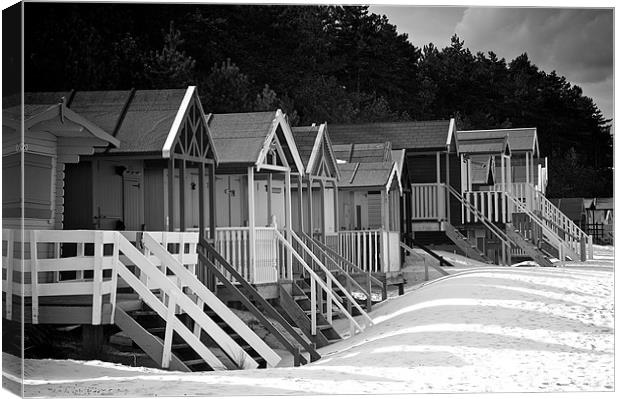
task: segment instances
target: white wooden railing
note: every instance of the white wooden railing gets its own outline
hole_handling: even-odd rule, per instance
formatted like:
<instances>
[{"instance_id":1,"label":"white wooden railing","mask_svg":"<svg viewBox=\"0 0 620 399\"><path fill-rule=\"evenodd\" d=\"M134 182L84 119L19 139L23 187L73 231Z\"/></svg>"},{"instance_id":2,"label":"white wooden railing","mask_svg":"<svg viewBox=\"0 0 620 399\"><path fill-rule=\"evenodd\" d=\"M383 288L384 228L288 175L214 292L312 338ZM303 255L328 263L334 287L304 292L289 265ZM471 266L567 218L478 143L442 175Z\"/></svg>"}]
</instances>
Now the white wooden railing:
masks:
<instances>
[{"instance_id":1,"label":"white wooden railing","mask_svg":"<svg viewBox=\"0 0 620 399\"><path fill-rule=\"evenodd\" d=\"M205 286L173 255L149 233L145 233L143 237L144 248L151 254L157 257L162 265L161 274L156 274L155 279L161 280L163 275L166 281L173 281L178 289L172 291L164 290L175 303L181 303L175 296L182 295L195 301L197 310L187 302L188 308L184 308L184 313L188 314L196 321L193 333L199 340L201 334L200 327L204 330L236 364L239 368L254 368L258 366L254 359L244 350L226 333L207 316L205 320L208 329L204 329L205 325L195 318L201 319L205 315L203 310L205 304L213 311L236 333L267 361L268 366L275 367L282 359L238 317ZM172 342L172 334L164 340L164 354L170 355ZM169 319L165 319L167 324L173 322ZM186 287L189 289L184 291L179 287ZM171 277L168 272L173 272ZM166 358L168 363L171 358Z\"/></svg>"},{"instance_id":2,"label":"white wooden railing","mask_svg":"<svg viewBox=\"0 0 620 399\"><path fill-rule=\"evenodd\" d=\"M400 236L399 232L386 231L382 229L374 229L372 230L350 230L338 232L339 248L336 250L346 259L355 264L365 272L383 272L398 271L400 268L400 252L399 248Z\"/></svg>"},{"instance_id":3,"label":"white wooden railing","mask_svg":"<svg viewBox=\"0 0 620 399\"><path fill-rule=\"evenodd\" d=\"M416 221L429 220L444 220L446 215L445 204L445 191L442 183L429 183L427 184L412 184L412 201L413 205L412 220Z\"/></svg>"},{"instance_id":4,"label":"white wooden railing","mask_svg":"<svg viewBox=\"0 0 620 399\"><path fill-rule=\"evenodd\" d=\"M257 368L257 362L246 352L215 322L204 313L202 306L207 305L264 358L269 366L275 366L281 358L274 352L197 279L191 266L195 265L195 247L197 234L172 232L132 232L77 230L34 230L24 231L26 246L25 260L21 259L21 231L4 229L2 235L3 247L2 260L3 274L2 289L6 296L4 318L12 319L12 299L14 295L30 297L32 302L31 323L36 324L40 322L40 298L54 296L92 296L92 325L114 323L117 289L124 285L131 287L147 305L166 321L163 356L160 362L164 368L170 364L173 333L178 333L213 369L226 368L201 341L199 336L203 333L208 334L239 368ZM194 321L195 328L191 332L175 314L185 313ZM75 271L76 278L62 279L60 274ZM102 319L104 306L110 310L109 318ZM24 274L24 285L15 275ZM152 290L159 290L161 294L157 295Z\"/></svg>"},{"instance_id":5,"label":"white wooden railing","mask_svg":"<svg viewBox=\"0 0 620 399\"><path fill-rule=\"evenodd\" d=\"M110 301L114 304L116 297L117 278L113 271L119 257L117 232L105 231L75 230L71 231L47 230L18 230L2 229L2 262L3 274L2 289L6 296L4 317L10 320L13 316L13 296L23 296L32 298L31 313L31 322L38 325L40 316L40 298L45 297L74 295L92 296L92 325L102 324L103 297L110 294ZM61 279L64 274L75 272L76 278ZM21 255L22 232L24 236L24 260ZM70 250L74 252L72 256L63 255Z\"/></svg>"},{"instance_id":6,"label":"white wooden railing","mask_svg":"<svg viewBox=\"0 0 620 399\"><path fill-rule=\"evenodd\" d=\"M503 191L467 191L462 194L464 200L466 201L489 220L493 222L499 222L503 223L510 222L511 213L507 202L503 195ZM478 214L468 207L462 204L462 223L480 222Z\"/></svg>"},{"instance_id":7,"label":"white wooden railing","mask_svg":"<svg viewBox=\"0 0 620 399\"><path fill-rule=\"evenodd\" d=\"M143 236L148 233L149 236L163 246L173 257L187 268L192 274L196 275L198 232L155 232L133 231L120 231L119 233L135 246L154 264L161 269L162 265L159 258L150 253L141 246ZM149 289L155 289L160 288L155 281L151 281L146 275L141 275L125 254L121 254L120 258L122 262L130 267L134 272ZM119 286L123 287L127 286L126 282L121 281Z\"/></svg>"},{"instance_id":8,"label":"white wooden railing","mask_svg":"<svg viewBox=\"0 0 620 399\"><path fill-rule=\"evenodd\" d=\"M217 227L214 247L250 284L273 283L281 279L290 279L288 268L284 267L286 263L286 250L275 238L276 227L256 227L254 231L255 260L251 261L250 248L250 232L248 227ZM227 271L222 270L228 279L234 280Z\"/></svg>"},{"instance_id":9,"label":"white wooden railing","mask_svg":"<svg viewBox=\"0 0 620 399\"><path fill-rule=\"evenodd\" d=\"M583 258L588 259L592 259L593 255L592 237L586 233L549 200L546 197L542 192L538 190L530 183L513 183L510 188L512 196L542 220L559 238L571 251ZM585 248L583 257L581 254L583 245L581 241L585 241ZM501 188L501 184L495 186Z\"/></svg>"},{"instance_id":10,"label":"white wooden railing","mask_svg":"<svg viewBox=\"0 0 620 399\"><path fill-rule=\"evenodd\" d=\"M304 274L310 277L311 323L311 334L316 336L317 326L317 302L318 293L322 301L324 293L327 307L326 312L327 320L332 323L334 306L349 320L351 337L352 336L363 331L365 327L373 324L372 318L366 313L351 295L340 283L294 232L291 232L293 242L300 247L305 254L311 257L322 273L323 279L307 264L302 255L295 250L292 244L287 241L276 229L276 236L279 242L289 250L303 268ZM348 310L344 307L342 299L333 291L337 287L344 294L349 303L359 311L366 322L364 328L359 324Z\"/></svg>"}]
</instances>

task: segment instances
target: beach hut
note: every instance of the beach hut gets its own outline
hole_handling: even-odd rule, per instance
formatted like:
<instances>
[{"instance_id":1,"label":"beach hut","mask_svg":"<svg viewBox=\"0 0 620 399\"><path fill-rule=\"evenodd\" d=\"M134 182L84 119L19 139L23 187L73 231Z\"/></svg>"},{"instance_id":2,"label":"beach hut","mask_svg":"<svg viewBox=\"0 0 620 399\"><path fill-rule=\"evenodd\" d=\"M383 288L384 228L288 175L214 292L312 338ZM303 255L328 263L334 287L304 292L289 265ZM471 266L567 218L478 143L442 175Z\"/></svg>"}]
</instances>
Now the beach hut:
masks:
<instances>
[{"instance_id":1,"label":"beach hut","mask_svg":"<svg viewBox=\"0 0 620 399\"><path fill-rule=\"evenodd\" d=\"M196 88L192 86L181 90L77 91L62 93L26 93L24 97L25 123L21 125L21 107L18 102L3 109L3 172L5 177L3 235L3 318L9 321L37 324L76 324L81 326L85 353L98 353L106 337L105 325L116 325L160 367L186 371L275 366L282 359L202 283L198 249L207 234L184 231L194 225L203 232L209 222L214 231L213 197L215 154ZM194 217L187 217L187 198L192 187L187 180L190 169L199 172ZM20 157L25 160L23 177L30 187L25 190L25 208L20 209ZM17 229L22 219L27 230ZM28 257L23 261L22 250Z\"/></svg>"},{"instance_id":2,"label":"beach hut","mask_svg":"<svg viewBox=\"0 0 620 399\"><path fill-rule=\"evenodd\" d=\"M392 151L390 143L356 144L334 145L334 151L338 160L341 177L339 184L339 213L338 252L365 271L375 274L389 285L397 285L402 289L403 279L401 269L402 262L400 245L401 223L401 208L402 184L399 164L392 159Z\"/></svg>"},{"instance_id":3,"label":"beach hut","mask_svg":"<svg viewBox=\"0 0 620 399\"><path fill-rule=\"evenodd\" d=\"M216 198L223 206L218 206L218 225L216 229L215 246L224 259L235 269L237 282L250 284L262 298L276 301L290 322L300 328L307 337L319 347L341 339L332 324L334 315L338 313L351 321L351 336L364 329L352 316L354 307L368 324L372 321L347 290L293 229L291 183L294 178L297 183L317 178L323 183L333 179L338 173L323 162L319 164L308 161L312 166L308 173L300 155L293 134L285 116L281 110L265 112L206 115L218 159L216 187ZM218 296L226 300L231 287L217 287Z\"/></svg>"}]
</instances>

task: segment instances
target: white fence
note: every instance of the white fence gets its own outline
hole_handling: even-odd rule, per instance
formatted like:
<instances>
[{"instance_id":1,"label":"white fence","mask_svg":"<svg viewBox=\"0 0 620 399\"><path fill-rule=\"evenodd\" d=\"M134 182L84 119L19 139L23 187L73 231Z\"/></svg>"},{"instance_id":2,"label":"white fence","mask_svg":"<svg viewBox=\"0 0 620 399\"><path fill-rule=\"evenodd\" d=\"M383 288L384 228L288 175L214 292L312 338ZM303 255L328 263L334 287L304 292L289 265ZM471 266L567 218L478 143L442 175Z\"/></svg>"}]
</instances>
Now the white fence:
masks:
<instances>
[{"instance_id":1,"label":"white fence","mask_svg":"<svg viewBox=\"0 0 620 399\"><path fill-rule=\"evenodd\" d=\"M445 191L443 183L430 183L428 184L412 184L412 199L413 207L412 218L415 221L430 220L442 220L446 217L445 200Z\"/></svg>"}]
</instances>

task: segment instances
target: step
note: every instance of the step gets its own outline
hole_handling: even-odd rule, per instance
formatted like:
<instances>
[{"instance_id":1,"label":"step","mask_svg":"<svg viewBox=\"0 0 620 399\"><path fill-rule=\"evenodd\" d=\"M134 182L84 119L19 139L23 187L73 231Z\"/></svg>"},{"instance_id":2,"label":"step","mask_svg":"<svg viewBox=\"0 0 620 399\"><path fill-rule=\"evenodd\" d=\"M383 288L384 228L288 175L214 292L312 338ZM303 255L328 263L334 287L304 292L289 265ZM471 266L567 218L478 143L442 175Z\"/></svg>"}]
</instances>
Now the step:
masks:
<instances>
[{"instance_id":1,"label":"step","mask_svg":"<svg viewBox=\"0 0 620 399\"><path fill-rule=\"evenodd\" d=\"M135 310L128 313L133 317L148 316L159 316L156 311L150 310Z\"/></svg>"},{"instance_id":2,"label":"step","mask_svg":"<svg viewBox=\"0 0 620 399\"><path fill-rule=\"evenodd\" d=\"M206 363L205 360L200 358L200 359L189 360L183 361L184 364L188 366L192 366Z\"/></svg>"},{"instance_id":3,"label":"step","mask_svg":"<svg viewBox=\"0 0 620 399\"><path fill-rule=\"evenodd\" d=\"M151 327L153 328L148 328L147 331L152 334L164 333L166 329L166 327Z\"/></svg>"},{"instance_id":4,"label":"step","mask_svg":"<svg viewBox=\"0 0 620 399\"><path fill-rule=\"evenodd\" d=\"M186 343L180 343L176 344L172 344L172 350L186 349L191 347Z\"/></svg>"}]
</instances>

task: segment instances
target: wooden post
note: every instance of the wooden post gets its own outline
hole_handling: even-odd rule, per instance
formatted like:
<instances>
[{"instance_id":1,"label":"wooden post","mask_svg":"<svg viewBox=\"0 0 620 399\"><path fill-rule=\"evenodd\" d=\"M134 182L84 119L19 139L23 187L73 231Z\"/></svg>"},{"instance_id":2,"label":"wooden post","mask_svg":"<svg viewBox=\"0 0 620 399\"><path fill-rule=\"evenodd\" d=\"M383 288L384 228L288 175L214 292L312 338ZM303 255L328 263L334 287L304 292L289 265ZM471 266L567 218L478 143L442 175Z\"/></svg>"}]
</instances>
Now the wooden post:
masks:
<instances>
[{"instance_id":1,"label":"wooden post","mask_svg":"<svg viewBox=\"0 0 620 399\"><path fill-rule=\"evenodd\" d=\"M104 345L105 339L104 333L102 325L94 325L86 324L81 326L82 330L82 347L83 353L86 358L96 358L100 355Z\"/></svg>"},{"instance_id":2,"label":"wooden post","mask_svg":"<svg viewBox=\"0 0 620 399\"><path fill-rule=\"evenodd\" d=\"M303 194L303 183L301 173L298 176L298 188L299 196L298 200L299 204L299 220L300 222L299 227L299 231L301 232L305 232L304 227Z\"/></svg>"},{"instance_id":3,"label":"wooden post","mask_svg":"<svg viewBox=\"0 0 620 399\"><path fill-rule=\"evenodd\" d=\"M367 285L367 294L368 292L366 303L366 307L367 307L366 311L368 312L372 311L372 282L371 278L372 274L369 270L367 277L366 275Z\"/></svg>"},{"instance_id":4,"label":"wooden post","mask_svg":"<svg viewBox=\"0 0 620 399\"><path fill-rule=\"evenodd\" d=\"M168 222L167 220L168 226L168 231L174 231L174 160L173 153L171 153L168 165Z\"/></svg>"},{"instance_id":5,"label":"wooden post","mask_svg":"<svg viewBox=\"0 0 620 399\"><path fill-rule=\"evenodd\" d=\"M327 204L326 197L325 182L321 179L319 179L319 183L321 192L321 236L322 236L321 240L324 244L326 241L325 237L326 231L326 208Z\"/></svg>"},{"instance_id":6,"label":"wooden post","mask_svg":"<svg viewBox=\"0 0 620 399\"><path fill-rule=\"evenodd\" d=\"M173 321L175 317L176 298L173 296L169 296L168 301L164 338L161 363L161 367L165 369L169 367L170 362L171 358L171 354L173 339Z\"/></svg>"},{"instance_id":7,"label":"wooden post","mask_svg":"<svg viewBox=\"0 0 620 399\"><path fill-rule=\"evenodd\" d=\"M272 210L272 172L268 172L267 191L267 213L268 217L267 218L268 222L271 222L273 213Z\"/></svg>"},{"instance_id":8,"label":"wooden post","mask_svg":"<svg viewBox=\"0 0 620 399\"><path fill-rule=\"evenodd\" d=\"M440 189L441 180L440 159L440 153L436 151L436 182L437 204L436 204L438 212L437 212L439 221L444 219L444 213L442 192Z\"/></svg>"},{"instance_id":9,"label":"wooden post","mask_svg":"<svg viewBox=\"0 0 620 399\"><path fill-rule=\"evenodd\" d=\"M308 185L307 183L308 189L308 233L310 237L313 237L313 205L312 184L312 178L308 176Z\"/></svg>"},{"instance_id":10,"label":"wooden post","mask_svg":"<svg viewBox=\"0 0 620 399\"><path fill-rule=\"evenodd\" d=\"M355 328L353 323L351 319L349 319L350 336L353 337L355 334ZM352 305L351 300L347 298L347 311L349 315L352 315ZM346 288L347 292L351 293L351 283L350 279L346 279Z\"/></svg>"},{"instance_id":11,"label":"wooden post","mask_svg":"<svg viewBox=\"0 0 620 399\"><path fill-rule=\"evenodd\" d=\"M114 324L115 311L116 307L116 303L118 284L118 273L117 269L119 261L119 237L120 233L116 232L114 236L113 249L112 261L113 261L112 267L112 271L111 282L112 280L110 298L111 307L110 324Z\"/></svg>"},{"instance_id":12,"label":"wooden post","mask_svg":"<svg viewBox=\"0 0 620 399\"><path fill-rule=\"evenodd\" d=\"M205 229L206 231L206 225L205 221L206 217L205 212L205 197L204 193L205 189L205 181L204 177L205 171L205 165L202 161L199 166L199 183L198 181L199 189L199 238L206 238Z\"/></svg>"},{"instance_id":13,"label":"wooden post","mask_svg":"<svg viewBox=\"0 0 620 399\"><path fill-rule=\"evenodd\" d=\"M587 240L585 236L581 235L580 238L580 255L581 261L586 261L587 259L586 244L586 240Z\"/></svg>"},{"instance_id":14,"label":"wooden post","mask_svg":"<svg viewBox=\"0 0 620 399\"><path fill-rule=\"evenodd\" d=\"M249 254L250 276L250 283L253 283L256 273L256 266L255 261L256 257L255 248L255 221L254 184L254 174L253 165L248 168L248 228Z\"/></svg>"},{"instance_id":15,"label":"wooden post","mask_svg":"<svg viewBox=\"0 0 620 399\"><path fill-rule=\"evenodd\" d=\"M334 231L336 234L339 230L339 196L337 184L335 180L333 181L332 181L334 197Z\"/></svg>"},{"instance_id":16,"label":"wooden post","mask_svg":"<svg viewBox=\"0 0 620 399\"><path fill-rule=\"evenodd\" d=\"M101 290L101 287L103 283L103 271L102 267L103 263L103 232L97 231L95 234L95 241L94 245L95 247L93 260L95 261L93 276L93 307L92 311L93 319L92 325L97 325L101 324L101 311L103 299L103 294Z\"/></svg>"},{"instance_id":17,"label":"wooden post","mask_svg":"<svg viewBox=\"0 0 620 399\"><path fill-rule=\"evenodd\" d=\"M216 208L216 194L215 196L216 184L215 165L214 163L209 166L209 221L210 235L212 240L215 240L216 232L216 216L215 212Z\"/></svg>"},{"instance_id":18,"label":"wooden post","mask_svg":"<svg viewBox=\"0 0 620 399\"><path fill-rule=\"evenodd\" d=\"M180 231L186 231L185 214L185 186L186 160L182 158L181 164L179 180L179 207L180 211L179 213Z\"/></svg>"},{"instance_id":19,"label":"wooden post","mask_svg":"<svg viewBox=\"0 0 620 399\"><path fill-rule=\"evenodd\" d=\"M290 168L285 173L285 226L287 237L288 242L292 245L292 218L291 209L292 205L291 200L291 189ZM286 251L287 255L286 264L287 278L292 280L292 255L291 251Z\"/></svg>"},{"instance_id":20,"label":"wooden post","mask_svg":"<svg viewBox=\"0 0 620 399\"><path fill-rule=\"evenodd\" d=\"M451 220L450 215L450 196L448 193L447 187L444 194L444 195L446 207L446 220L450 221ZM449 159L450 157L448 152L446 152L446 183L445 181L446 187L450 186L450 164Z\"/></svg>"},{"instance_id":21,"label":"wooden post","mask_svg":"<svg viewBox=\"0 0 620 399\"><path fill-rule=\"evenodd\" d=\"M310 281L311 289L311 299L311 334L312 336L316 336L316 331L317 317L316 312L317 312L316 289L316 284L314 278L311 277Z\"/></svg>"}]
</instances>

